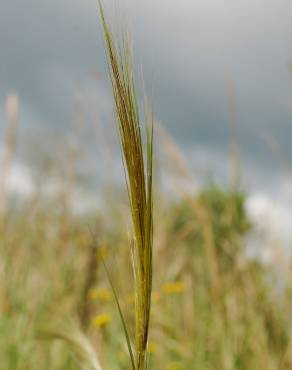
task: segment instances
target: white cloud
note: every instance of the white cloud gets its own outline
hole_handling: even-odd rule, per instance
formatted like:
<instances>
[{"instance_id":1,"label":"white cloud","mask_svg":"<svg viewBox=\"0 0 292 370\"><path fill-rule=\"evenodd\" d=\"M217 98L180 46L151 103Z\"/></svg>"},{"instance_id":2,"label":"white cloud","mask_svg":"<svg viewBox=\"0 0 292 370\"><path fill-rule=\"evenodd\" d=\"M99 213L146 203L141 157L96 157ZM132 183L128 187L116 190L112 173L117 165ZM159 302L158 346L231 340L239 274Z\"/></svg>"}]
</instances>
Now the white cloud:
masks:
<instances>
[{"instance_id":1,"label":"white cloud","mask_svg":"<svg viewBox=\"0 0 292 370\"><path fill-rule=\"evenodd\" d=\"M253 231L248 243L250 255L255 255L259 257L265 262L269 264L279 264L279 257L281 257L281 263L290 261L283 256L292 256L292 227L292 206L280 200L276 197L260 192L256 193L252 193L248 198L246 207L248 215L253 225Z\"/></svg>"},{"instance_id":2,"label":"white cloud","mask_svg":"<svg viewBox=\"0 0 292 370\"><path fill-rule=\"evenodd\" d=\"M22 165L15 163L11 168L7 182L8 190L9 193L13 193L22 196L26 197L32 195L34 188L33 182L28 168Z\"/></svg>"}]
</instances>

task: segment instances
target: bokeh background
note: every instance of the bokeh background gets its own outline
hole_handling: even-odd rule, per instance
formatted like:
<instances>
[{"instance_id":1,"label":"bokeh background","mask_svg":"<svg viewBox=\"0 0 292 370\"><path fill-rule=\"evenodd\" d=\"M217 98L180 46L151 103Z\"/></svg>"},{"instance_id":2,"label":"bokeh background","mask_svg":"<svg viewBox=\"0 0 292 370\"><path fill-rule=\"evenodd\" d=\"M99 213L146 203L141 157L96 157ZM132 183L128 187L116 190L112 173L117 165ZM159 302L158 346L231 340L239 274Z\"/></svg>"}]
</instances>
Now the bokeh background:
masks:
<instances>
[{"instance_id":1,"label":"bokeh background","mask_svg":"<svg viewBox=\"0 0 292 370\"><path fill-rule=\"evenodd\" d=\"M118 22L122 15L133 40L137 70L142 68L148 95L155 96L157 117L165 126L184 153L198 186L210 178L226 184L230 171L230 138L235 135L240 153L241 181L250 194L252 211L262 210L270 214L275 224L280 217L282 226L292 219L286 200L291 197L291 165L292 154L290 142L292 110L291 37L291 4L287 1L220 1L145 1L139 2L127 0L118 5L108 1L108 7L113 9L113 20ZM64 0L45 3L29 0L24 3L19 1L2 2L0 15L1 33L0 45L2 58L0 74L1 120L2 138L5 125L4 104L8 93L12 90L18 94L20 101L19 137L24 138L39 135L38 144L42 147L48 139L47 133L57 136L59 141L72 130L72 121L74 117L74 104L80 106L87 132L82 143L90 153L86 160L93 176L101 167L95 154L97 135L103 144L102 135L110 135L113 130L111 96L108 82L96 1L90 0L69 2ZM13 186L20 192L30 192L31 172L29 161L20 151L13 169ZM103 168L98 175L102 179ZM94 136L90 130L99 132ZM229 125L236 125L234 131Z\"/></svg>"},{"instance_id":2,"label":"bokeh background","mask_svg":"<svg viewBox=\"0 0 292 370\"><path fill-rule=\"evenodd\" d=\"M197 238L181 227L191 214L184 201L186 194L197 197L209 187L222 190L203 194L204 206L213 208L213 201L218 195L221 208L236 203L240 213L232 214L240 225L248 219L250 229L246 236L244 226L227 225L236 230L226 237L232 245L237 245L239 235L245 249L244 255L261 264L260 269L272 268L273 274L263 279L269 281L276 276L276 296L290 279L290 261L292 246L292 4L289 0L181 0L105 1L105 6L117 35L122 28L128 30L133 47L139 95L145 91L150 103L154 97L156 118L155 151L156 184L161 202L158 213L166 223L158 229L158 245L183 239L183 244L192 244ZM5 330L10 331L20 317L42 315L42 305L51 311L50 299L37 301L26 306L26 297L34 296L34 288L58 294L68 294L68 306L73 307L76 297L66 290L91 292L93 298L113 306L110 290L91 291L92 287L76 282L73 288L66 285L75 273L90 270L85 256L78 250L80 260L71 264L78 244L90 243L86 222L102 225L102 245L126 244L128 228L126 195L122 189L124 177L114 120L112 98L97 0L52 0L48 2L11 0L0 3L0 215L6 215L2 254L7 246L30 245L28 255L19 250L19 261L4 263L1 273L5 276L9 265L17 274L2 286L4 301L8 291L19 290L20 298L12 298L11 309L16 321L0 321ZM20 324L20 333L2 353L8 358L5 369L28 369L26 359L33 347L32 341L22 350L18 350L27 327ZM183 264L179 262L169 271L159 267L158 280L167 285L161 290L166 294L181 294L189 287L178 272ZM182 350L179 356L160 355L159 367L166 357L170 369L191 369L190 355ZM265 363L262 359L257 362L222 362L222 369L245 369ZM48 270L43 276L37 268L36 246L42 243L48 248L53 243L52 251L41 253L40 260ZM52 369L76 369L68 359L50 365ZM270 369L289 368L287 355L284 360L271 363ZM58 250L64 261L57 273L48 261L57 260ZM103 312L96 319L96 327L104 326L111 320ZM47 277L60 273L62 284L47 285ZM215 244L222 214L214 212ZM119 352L117 343L112 344L111 330L102 337ZM22 252L29 260L25 273L21 268ZM28 279L26 287L28 294L21 293L23 275ZM178 257L162 249L170 262ZM170 218L163 218L167 202L174 208L166 212ZM232 199L234 188L245 196ZM176 234L180 235L168 242L167 232ZM257 292L249 299L257 301L262 294ZM36 363L42 364L46 355L40 354ZM184 309L189 316L189 302L186 298ZM116 227L126 228L127 232L113 231ZM110 361L110 369L122 368ZM39 278L40 286L30 283ZM153 343L153 354L160 345ZM62 311L68 313L66 300ZM123 357L119 366L125 366L126 361ZM204 361L198 360L197 366L203 366ZM271 337L282 338L278 332ZM232 341L234 333L224 342ZM222 339L219 334L212 343ZM175 312L176 302L169 311ZM22 358L22 362L13 362L16 358ZM125 268L125 257L120 257ZM32 337L36 328L30 328ZM262 329L264 333L275 329ZM7 340L3 335L1 345Z\"/></svg>"}]
</instances>

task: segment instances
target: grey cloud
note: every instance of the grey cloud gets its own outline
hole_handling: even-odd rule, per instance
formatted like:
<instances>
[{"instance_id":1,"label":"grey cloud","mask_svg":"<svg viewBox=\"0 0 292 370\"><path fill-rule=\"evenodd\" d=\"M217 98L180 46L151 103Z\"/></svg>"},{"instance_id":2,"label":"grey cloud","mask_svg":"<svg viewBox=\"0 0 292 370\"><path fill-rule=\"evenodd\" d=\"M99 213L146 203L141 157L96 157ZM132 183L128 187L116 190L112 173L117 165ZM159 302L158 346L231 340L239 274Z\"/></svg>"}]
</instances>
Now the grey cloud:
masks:
<instances>
[{"instance_id":1,"label":"grey cloud","mask_svg":"<svg viewBox=\"0 0 292 370\"><path fill-rule=\"evenodd\" d=\"M189 147L200 144L219 151L225 150L228 140L228 101L226 95L226 78L232 78L235 83L241 146L248 161L258 161L261 165L269 156L268 150L260 137L264 131L271 132L278 138L288 159L292 159L290 144L292 113L292 79L286 66L292 55L292 3L287 0L240 0L235 2L231 0L218 1L214 0L149 0L145 1L127 0L119 5L128 20L133 37L137 64L142 64L149 94L153 85L156 98L158 117L165 123L182 147ZM92 101L91 109L96 110L105 105L102 117L109 117L110 103L110 93L106 89L106 69L98 19L96 0L54 0L49 2L12 0L2 3L0 11L0 48L1 52L0 85L0 97L2 101L9 89L14 88L20 92L25 112L30 112L26 120L33 119L34 123L41 122L57 127L65 126L70 119L74 94L80 89L103 92L105 97L95 105ZM91 71L99 71L99 80L95 81ZM110 7L113 1L105 3ZM267 161L266 167L273 162Z\"/></svg>"}]
</instances>

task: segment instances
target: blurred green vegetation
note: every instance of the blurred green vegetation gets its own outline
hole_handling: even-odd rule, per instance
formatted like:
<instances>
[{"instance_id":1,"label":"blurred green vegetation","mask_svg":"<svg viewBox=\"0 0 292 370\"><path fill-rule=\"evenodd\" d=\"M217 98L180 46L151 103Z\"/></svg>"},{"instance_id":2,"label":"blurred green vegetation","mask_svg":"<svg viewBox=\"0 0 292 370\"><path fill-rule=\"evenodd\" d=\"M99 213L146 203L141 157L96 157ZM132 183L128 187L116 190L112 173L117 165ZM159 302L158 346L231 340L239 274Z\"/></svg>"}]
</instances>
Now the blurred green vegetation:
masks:
<instances>
[{"instance_id":1,"label":"blurred green vegetation","mask_svg":"<svg viewBox=\"0 0 292 370\"><path fill-rule=\"evenodd\" d=\"M292 362L290 306L291 300L290 288L278 289L272 278L273 272L258 261L248 258L246 252L246 238L253 229L245 211L245 194L212 186L204 189L195 196L185 196L177 200L169 199L162 204L157 199L155 213L155 236L154 277L149 351L150 355L150 368L172 370L209 370L291 369ZM71 212L67 205L58 199L46 201L45 195L29 200L20 206L9 209L1 224L0 246L1 250L0 271L0 370L73 370L83 368L90 369L84 358L77 355L75 347L67 340L51 340L40 334L48 330L65 332L74 337L77 327L84 332L95 350L103 369L130 369L124 336L115 304L101 261L101 255L105 260L118 292L121 305L132 333L134 327L133 288L131 265L128 246L128 220L122 204L118 205L116 199L107 194L107 210L81 215ZM97 236L97 249L88 230L88 224Z\"/></svg>"}]
</instances>

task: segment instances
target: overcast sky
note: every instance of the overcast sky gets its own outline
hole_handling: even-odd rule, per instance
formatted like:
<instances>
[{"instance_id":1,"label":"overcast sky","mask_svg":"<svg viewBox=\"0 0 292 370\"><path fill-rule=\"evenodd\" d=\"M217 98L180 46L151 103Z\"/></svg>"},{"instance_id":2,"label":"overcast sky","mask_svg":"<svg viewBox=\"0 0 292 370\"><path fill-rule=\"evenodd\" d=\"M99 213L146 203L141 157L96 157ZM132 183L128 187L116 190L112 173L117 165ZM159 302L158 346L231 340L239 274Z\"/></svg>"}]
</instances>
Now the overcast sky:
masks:
<instances>
[{"instance_id":1,"label":"overcast sky","mask_svg":"<svg viewBox=\"0 0 292 370\"><path fill-rule=\"evenodd\" d=\"M123 0L117 1L119 11L132 36L137 67L142 66L147 86L153 86L157 109L157 117L163 122L194 166L199 166L202 161L220 175L227 170L226 160L229 135L229 115L227 85L232 80L235 93L239 138L247 186L264 186L273 192L277 186L280 194L288 180L289 164L283 166L265 142L264 137L272 134L279 143L283 158L292 165L292 75L288 68L289 62L292 58L292 2L288 0ZM87 109L104 121L111 121L111 100L97 10L97 0L53 0L49 1L29 0L3 0L0 5L0 100L3 106L7 93L12 89L19 93L21 105L20 118L21 131L25 133L29 128L45 127L65 131L71 126L73 98L80 93L87 101ZM105 0L106 7L112 9L113 0ZM0 117L4 124L3 108Z\"/></svg>"}]
</instances>

